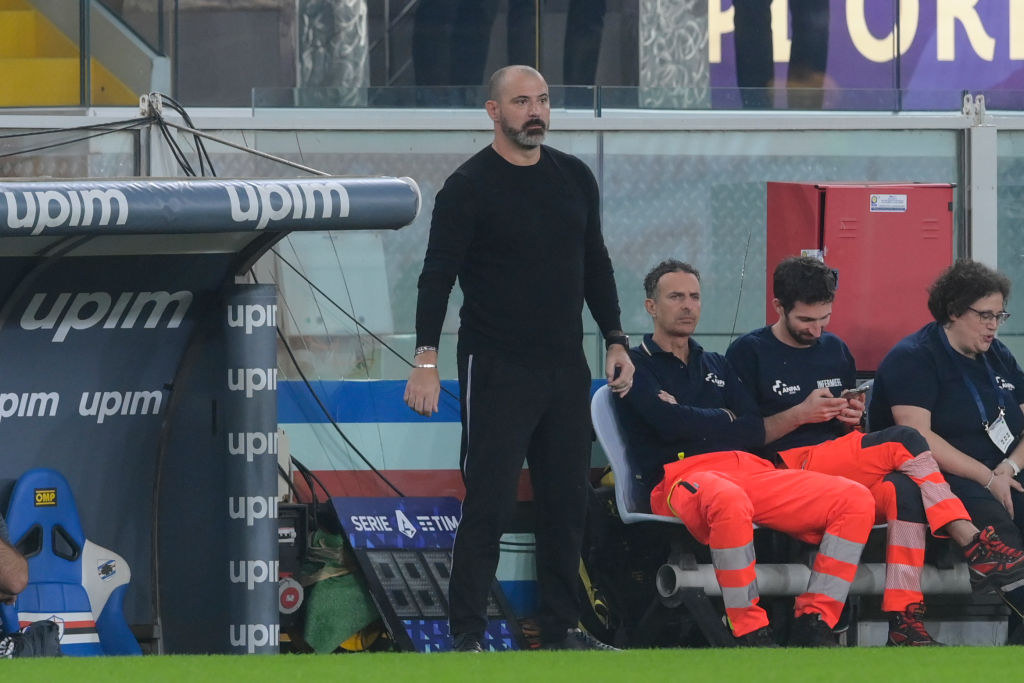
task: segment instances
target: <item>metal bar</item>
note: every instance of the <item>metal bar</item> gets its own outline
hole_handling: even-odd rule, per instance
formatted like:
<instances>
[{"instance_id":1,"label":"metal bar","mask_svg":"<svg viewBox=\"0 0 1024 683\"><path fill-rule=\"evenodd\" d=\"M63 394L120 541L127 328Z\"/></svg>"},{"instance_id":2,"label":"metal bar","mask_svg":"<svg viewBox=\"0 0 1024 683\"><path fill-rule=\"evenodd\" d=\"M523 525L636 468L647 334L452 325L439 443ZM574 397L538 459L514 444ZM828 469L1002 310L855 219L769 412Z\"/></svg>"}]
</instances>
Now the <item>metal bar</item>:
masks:
<instances>
[{"instance_id":1,"label":"metal bar","mask_svg":"<svg viewBox=\"0 0 1024 683\"><path fill-rule=\"evenodd\" d=\"M80 64L80 104L84 107L91 107L91 50L90 46L91 32L91 0L79 0L79 42Z\"/></svg>"}]
</instances>

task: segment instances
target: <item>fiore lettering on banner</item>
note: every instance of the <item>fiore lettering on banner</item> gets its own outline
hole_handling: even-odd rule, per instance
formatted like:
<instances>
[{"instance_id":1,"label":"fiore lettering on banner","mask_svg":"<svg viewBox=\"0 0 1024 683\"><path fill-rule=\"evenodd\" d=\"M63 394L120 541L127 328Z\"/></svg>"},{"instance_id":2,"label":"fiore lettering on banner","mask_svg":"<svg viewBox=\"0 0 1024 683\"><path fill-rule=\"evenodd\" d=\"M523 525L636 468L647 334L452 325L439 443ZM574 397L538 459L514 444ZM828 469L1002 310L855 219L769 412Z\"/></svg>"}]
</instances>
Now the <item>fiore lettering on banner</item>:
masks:
<instances>
[{"instance_id":1,"label":"fiore lettering on banner","mask_svg":"<svg viewBox=\"0 0 1024 683\"><path fill-rule=\"evenodd\" d=\"M230 455L246 455L246 461L251 463L256 455L270 455L277 456L279 433L275 432L237 432L228 434L228 451Z\"/></svg>"},{"instance_id":2,"label":"fiore lettering on banner","mask_svg":"<svg viewBox=\"0 0 1024 683\"><path fill-rule=\"evenodd\" d=\"M232 647L245 647L250 655L255 653L256 648L265 647L278 647L280 627L278 624L231 624L230 629L230 643Z\"/></svg>"},{"instance_id":3,"label":"fiore lettering on banner","mask_svg":"<svg viewBox=\"0 0 1024 683\"><path fill-rule=\"evenodd\" d=\"M247 398L252 398L255 392L262 391L276 391L278 368L242 368L232 369L228 368L228 390L233 391L244 391Z\"/></svg>"},{"instance_id":4,"label":"fiore lettering on banner","mask_svg":"<svg viewBox=\"0 0 1024 683\"><path fill-rule=\"evenodd\" d=\"M153 415L159 414L162 406L163 391L135 391L119 392L115 391L101 392L83 392L79 405L79 415L86 417L96 417L97 424L102 424L107 417L118 416Z\"/></svg>"},{"instance_id":5,"label":"fiore lettering on banner","mask_svg":"<svg viewBox=\"0 0 1024 683\"><path fill-rule=\"evenodd\" d=\"M232 583L246 583L246 589L251 591L255 589L256 584L261 583L272 582L276 584L279 580L279 562L275 560L241 560L237 561L229 561L229 578Z\"/></svg>"},{"instance_id":6,"label":"fiore lettering on banner","mask_svg":"<svg viewBox=\"0 0 1024 683\"><path fill-rule=\"evenodd\" d=\"M2 195L6 204L6 228L14 230L30 228L32 235L38 235L47 228L64 227L100 227L110 225L116 215L116 225L125 225L129 216L128 200L124 193L115 189L92 189L84 190L3 191Z\"/></svg>"},{"instance_id":7,"label":"fiore lettering on banner","mask_svg":"<svg viewBox=\"0 0 1024 683\"><path fill-rule=\"evenodd\" d=\"M21 393L0 393L0 421L14 417L55 417L59 404L60 396L58 392L23 392Z\"/></svg>"},{"instance_id":8,"label":"fiore lettering on banner","mask_svg":"<svg viewBox=\"0 0 1024 683\"><path fill-rule=\"evenodd\" d=\"M265 305L249 304L228 306L227 313L227 323L229 327L244 327L246 335L252 334L254 328L263 327L276 327L277 304Z\"/></svg>"},{"instance_id":9,"label":"fiore lettering on banner","mask_svg":"<svg viewBox=\"0 0 1024 683\"><path fill-rule=\"evenodd\" d=\"M234 183L226 187L229 201L232 220L236 222L255 223L256 229L262 230L272 222L279 222L287 219L314 218L319 206L321 218L343 218L349 215L349 194L343 184L335 181L296 183L274 183L253 184L247 183Z\"/></svg>"},{"instance_id":10,"label":"fiore lettering on banner","mask_svg":"<svg viewBox=\"0 0 1024 683\"><path fill-rule=\"evenodd\" d=\"M274 496L265 497L257 496L255 497L229 497L229 519L245 519L247 526L253 526L256 519L278 519L278 499Z\"/></svg>"},{"instance_id":11,"label":"fiore lettering on banner","mask_svg":"<svg viewBox=\"0 0 1024 683\"><path fill-rule=\"evenodd\" d=\"M56 295L49 304L49 293L37 293L32 296L20 320L20 327L25 330L55 330L51 342L63 342L72 330L85 330L99 325L103 329L133 329L144 315L143 329L156 329L165 319L165 313L169 313L163 326L170 329L178 328L183 321L193 300L193 292L182 290L173 293L164 291L150 292L123 292L116 295L107 292L73 293L64 292Z\"/></svg>"}]
</instances>

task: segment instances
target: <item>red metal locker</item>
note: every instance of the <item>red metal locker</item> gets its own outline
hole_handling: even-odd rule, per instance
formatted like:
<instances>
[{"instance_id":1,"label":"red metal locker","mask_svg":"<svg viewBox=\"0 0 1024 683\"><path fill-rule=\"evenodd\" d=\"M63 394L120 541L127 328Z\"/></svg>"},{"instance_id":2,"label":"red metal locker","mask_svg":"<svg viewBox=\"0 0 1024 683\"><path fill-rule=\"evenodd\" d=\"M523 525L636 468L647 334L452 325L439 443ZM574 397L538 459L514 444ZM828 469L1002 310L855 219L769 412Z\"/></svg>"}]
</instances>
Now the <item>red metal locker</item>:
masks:
<instances>
[{"instance_id":1,"label":"red metal locker","mask_svg":"<svg viewBox=\"0 0 1024 683\"><path fill-rule=\"evenodd\" d=\"M927 309L927 288L939 273L952 262L953 246L952 203L954 186L946 184L767 183L767 225L766 322L771 325L776 318L772 304L772 270L784 257L818 249L826 264L838 271L838 287L829 329L848 344L856 359L859 372L874 371L887 351L902 338L932 319Z\"/></svg>"}]
</instances>

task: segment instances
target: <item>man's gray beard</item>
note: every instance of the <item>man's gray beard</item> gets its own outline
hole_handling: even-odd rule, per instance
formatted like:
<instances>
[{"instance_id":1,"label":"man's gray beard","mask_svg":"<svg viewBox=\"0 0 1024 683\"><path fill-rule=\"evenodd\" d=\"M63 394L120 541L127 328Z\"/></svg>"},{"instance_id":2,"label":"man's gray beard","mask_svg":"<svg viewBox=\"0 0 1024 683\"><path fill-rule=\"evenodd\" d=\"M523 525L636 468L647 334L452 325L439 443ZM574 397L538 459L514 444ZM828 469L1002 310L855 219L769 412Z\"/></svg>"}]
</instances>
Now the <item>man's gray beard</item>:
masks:
<instances>
[{"instance_id":1,"label":"man's gray beard","mask_svg":"<svg viewBox=\"0 0 1024 683\"><path fill-rule=\"evenodd\" d=\"M538 134L531 135L524 129L516 130L507 125L503 125L504 131L507 137L524 149L532 149L537 147L543 143L546 134L546 130Z\"/></svg>"},{"instance_id":2,"label":"man's gray beard","mask_svg":"<svg viewBox=\"0 0 1024 683\"><path fill-rule=\"evenodd\" d=\"M514 139L515 142L522 147L531 149L537 147L542 144L545 138L545 133L530 135L524 129L515 134Z\"/></svg>"}]
</instances>

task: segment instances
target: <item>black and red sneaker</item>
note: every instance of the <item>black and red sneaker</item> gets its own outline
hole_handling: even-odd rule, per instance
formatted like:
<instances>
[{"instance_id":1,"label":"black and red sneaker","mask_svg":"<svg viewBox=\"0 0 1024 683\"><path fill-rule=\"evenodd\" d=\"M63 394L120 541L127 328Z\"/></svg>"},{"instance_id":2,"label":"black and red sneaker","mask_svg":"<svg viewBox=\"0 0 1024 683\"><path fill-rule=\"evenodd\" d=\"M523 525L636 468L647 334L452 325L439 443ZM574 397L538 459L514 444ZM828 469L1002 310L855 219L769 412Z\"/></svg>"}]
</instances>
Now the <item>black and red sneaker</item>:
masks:
<instances>
[{"instance_id":1,"label":"black and red sneaker","mask_svg":"<svg viewBox=\"0 0 1024 683\"><path fill-rule=\"evenodd\" d=\"M1009 546L1000 539L992 526L987 526L979 532L970 545L964 549L969 568L972 590L976 592L985 592L999 589L1005 591L1024 585L1024 552Z\"/></svg>"},{"instance_id":2,"label":"black and red sneaker","mask_svg":"<svg viewBox=\"0 0 1024 683\"><path fill-rule=\"evenodd\" d=\"M926 629L923 622L925 611L923 603L912 603L902 612L893 613L890 619L887 646L942 646L943 644L933 639Z\"/></svg>"}]
</instances>

